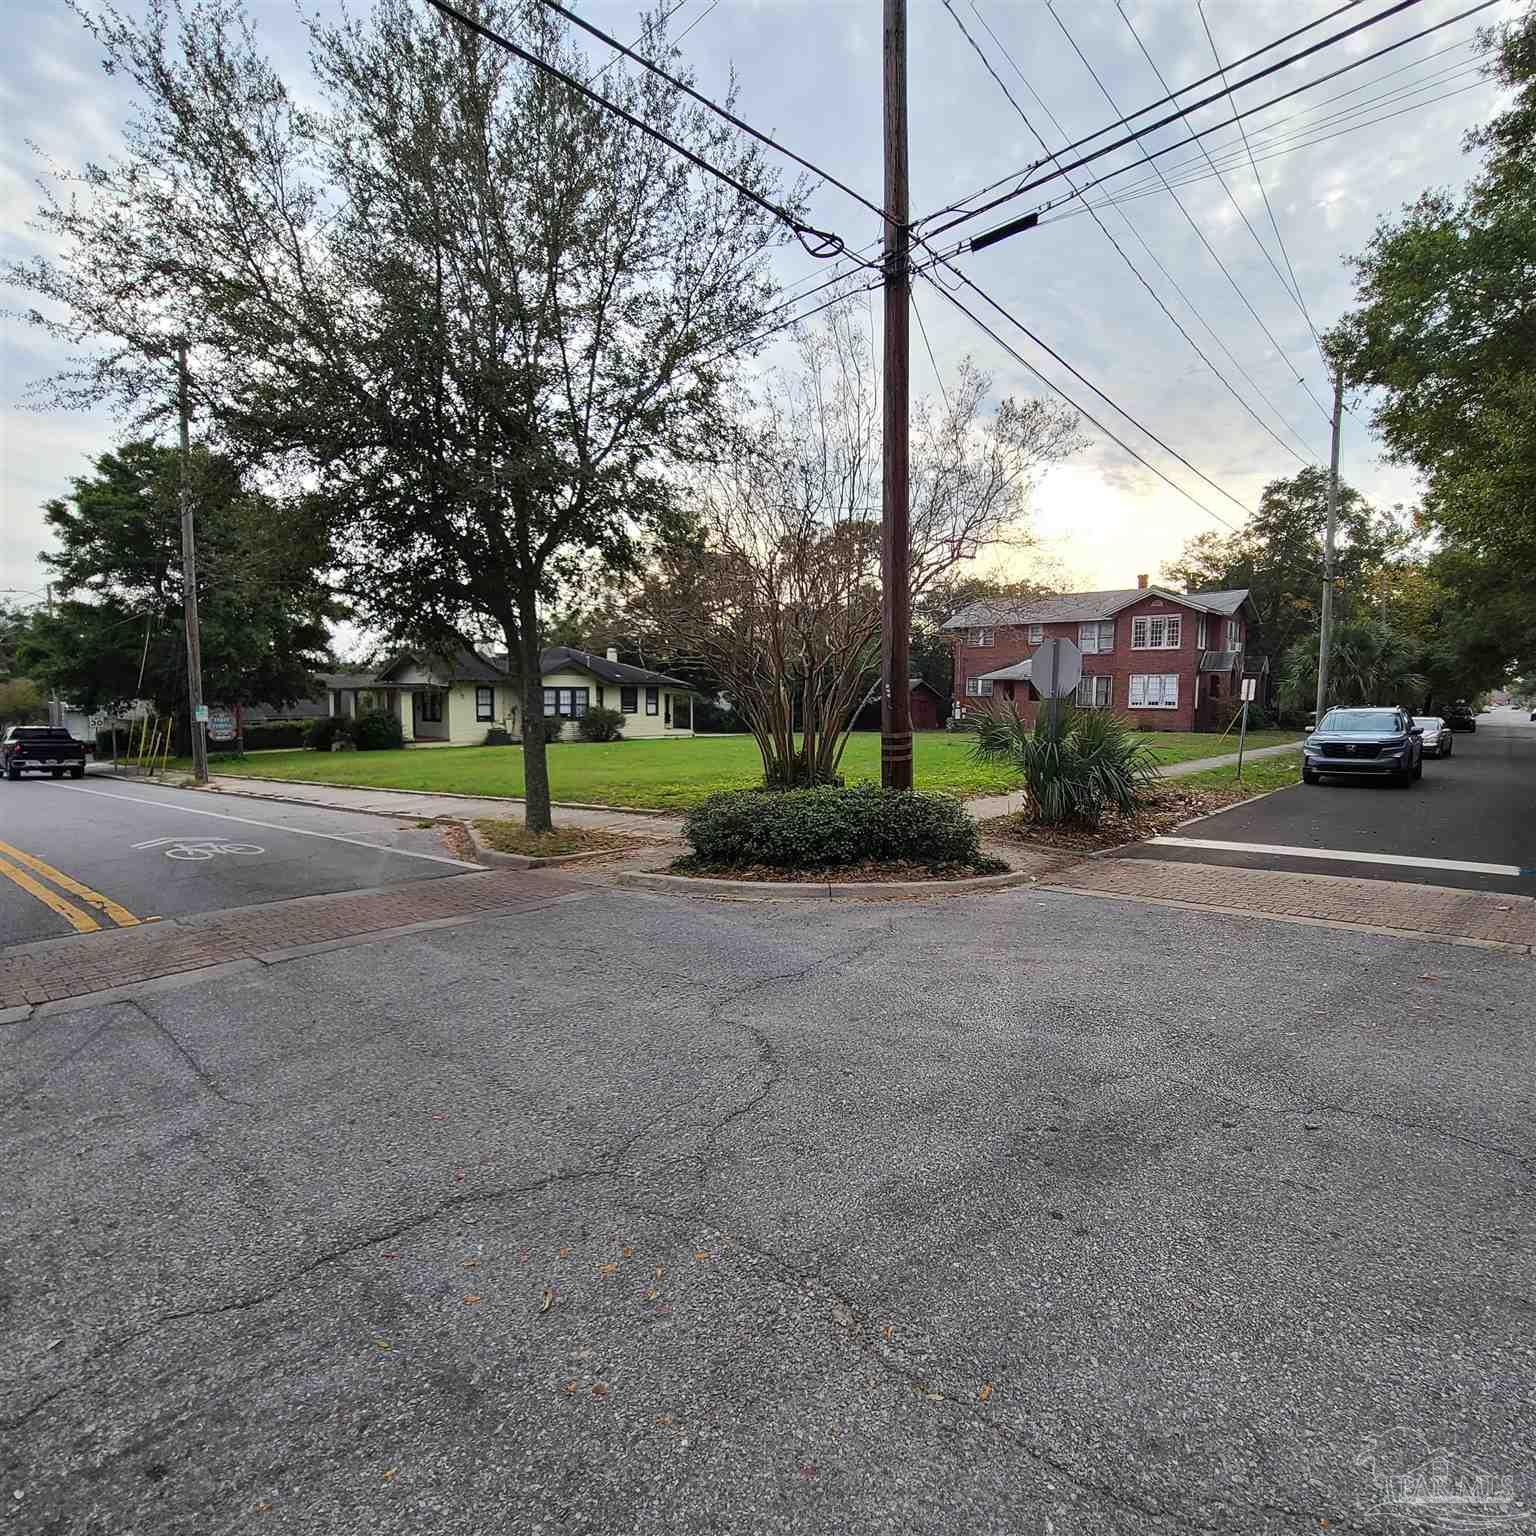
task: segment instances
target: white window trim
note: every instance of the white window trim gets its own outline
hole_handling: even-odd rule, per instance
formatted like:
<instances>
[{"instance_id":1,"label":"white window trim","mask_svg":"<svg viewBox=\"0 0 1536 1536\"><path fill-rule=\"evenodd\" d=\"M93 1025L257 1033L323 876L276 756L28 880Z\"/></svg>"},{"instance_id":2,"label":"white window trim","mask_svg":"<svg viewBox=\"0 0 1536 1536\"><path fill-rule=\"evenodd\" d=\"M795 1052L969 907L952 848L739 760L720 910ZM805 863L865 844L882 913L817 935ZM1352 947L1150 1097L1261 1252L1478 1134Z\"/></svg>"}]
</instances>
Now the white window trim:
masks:
<instances>
[{"instance_id":1,"label":"white window trim","mask_svg":"<svg viewBox=\"0 0 1536 1536\"><path fill-rule=\"evenodd\" d=\"M993 680L976 677L966 679L966 697L990 697L993 690Z\"/></svg>"},{"instance_id":2,"label":"white window trim","mask_svg":"<svg viewBox=\"0 0 1536 1536\"><path fill-rule=\"evenodd\" d=\"M1197 632L1196 639L1197 647L1202 650L1207 648L1208 631L1206 615L1202 614L1197 617Z\"/></svg>"},{"instance_id":3,"label":"white window trim","mask_svg":"<svg viewBox=\"0 0 1536 1536\"><path fill-rule=\"evenodd\" d=\"M1234 651L1242 650L1242 628L1241 621L1235 618L1231 618L1226 621L1226 634L1227 642L1226 649Z\"/></svg>"},{"instance_id":4,"label":"white window trim","mask_svg":"<svg viewBox=\"0 0 1536 1536\"><path fill-rule=\"evenodd\" d=\"M1132 650L1176 650L1182 648L1182 615L1174 614L1139 615L1132 620ZM1155 621L1163 624L1163 637L1161 641L1153 643L1151 626ZM1138 640L1138 632L1142 638Z\"/></svg>"},{"instance_id":5,"label":"white window trim","mask_svg":"<svg viewBox=\"0 0 1536 1536\"><path fill-rule=\"evenodd\" d=\"M1089 697L1077 699L1079 707L1087 709L1105 709L1110 707L1112 702L1112 678L1110 674L1084 674L1078 690L1079 695L1086 686Z\"/></svg>"},{"instance_id":6,"label":"white window trim","mask_svg":"<svg viewBox=\"0 0 1536 1536\"><path fill-rule=\"evenodd\" d=\"M1044 624L1029 624L1027 628L1027 644L1042 644L1044 637Z\"/></svg>"},{"instance_id":7,"label":"white window trim","mask_svg":"<svg viewBox=\"0 0 1536 1536\"><path fill-rule=\"evenodd\" d=\"M1132 674L1128 680L1127 707L1134 709L1176 709L1179 705L1179 673L1167 674ZM1155 701L1150 696L1154 692L1158 695ZM1148 686L1156 682L1155 690ZM1139 690L1141 699L1136 698Z\"/></svg>"},{"instance_id":8,"label":"white window trim","mask_svg":"<svg viewBox=\"0 0 1536 1536\"><path fill-rule=\"evenodd\" d=\"M967 644L974 648L992 648L995 642L995 632L993 627L987 626L979 626L968 629L967 634Z\"/></svg>"},{"instance_id":9,"label":"white window trim","mask_svg":"<svg viewBox=\"0 0 1536 1536\"><path fill-rule=\"evenodd\" d=\"M1079 624L1078 646L1082 654L1110 654L1114 648L1114 620L1106 621L1088 621Z\"/></svg>"}]
</instances>

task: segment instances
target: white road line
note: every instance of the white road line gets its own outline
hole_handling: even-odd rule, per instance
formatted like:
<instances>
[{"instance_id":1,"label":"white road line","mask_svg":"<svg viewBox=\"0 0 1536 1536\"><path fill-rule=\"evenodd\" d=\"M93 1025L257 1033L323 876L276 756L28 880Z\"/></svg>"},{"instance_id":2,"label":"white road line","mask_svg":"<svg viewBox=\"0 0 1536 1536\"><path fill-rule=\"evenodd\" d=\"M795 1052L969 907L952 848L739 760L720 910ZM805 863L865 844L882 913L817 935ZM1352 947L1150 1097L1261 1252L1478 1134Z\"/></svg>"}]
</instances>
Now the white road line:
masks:
<instances>
[{"instance_id":1,"label":"white road line","mask_svg":"<svg viewBox=\"0 0 1536 1536\"><path fill-rule=\"evenodd\" d=\"M1148 840L1153 845L1263 854L1296 858L1436 869L1511 877L1536 877L1536 869L1513 865L1439 859L1415 856L1379 854L1367 852L1167 836L1158 836Z\"/></svg>"},{"instance_id":2,"label":"white road line","mask_svg":"<svg viewBox=\"0 0 1536 1536\"><path fill-rule=\"evenodd\" d=\"M70 793L80 793L150 805L184 814L195 814L291 834L325 839L375 851L448 865L460 869L484 872L487 867L448 857L376 844L355 838L294 827L188 806L175 802L156 801L151 798L132 796L83 788L76 785L58 785Z\"/></svg>"}]
</instances>

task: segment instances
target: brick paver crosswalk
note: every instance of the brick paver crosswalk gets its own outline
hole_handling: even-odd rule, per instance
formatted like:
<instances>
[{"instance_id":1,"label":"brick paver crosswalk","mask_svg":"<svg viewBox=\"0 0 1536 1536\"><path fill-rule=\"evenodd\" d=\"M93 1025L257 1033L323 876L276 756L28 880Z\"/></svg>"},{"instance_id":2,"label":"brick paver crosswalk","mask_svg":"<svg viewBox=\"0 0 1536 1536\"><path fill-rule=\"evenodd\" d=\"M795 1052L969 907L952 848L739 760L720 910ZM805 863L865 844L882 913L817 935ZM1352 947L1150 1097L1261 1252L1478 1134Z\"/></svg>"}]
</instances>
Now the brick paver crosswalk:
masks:
<instances>
[{"instance_id":1,"label":"brick paver crosswalk","mask_svg":"<svg viewBox=\"0 0 1536 1536\"><path fill-rule=\"evenodd\" d=\"M1199 863L1120 858L1092 860L1071 867L1050 882L1058 887L1105 896L1138 897L1222 910L1303 919L1529 948L1536 945L1536 898L1394 881L1357 879L1309 873L1270 871Z\"/></svg>"},{"instance_id":2,"label":"brick paver crosswalk","mask_svg":"<svg viewBox=\"0 0 1536 1536\"><path fill-rule=\"evenodd\" d=\"M429 922L532 909L585 889L579 882L540 871L506 871L414 881L380 890L300 899L16 946L0 954L0 1010L76 997L186 971Z\"/></svg>"}]
</instances>

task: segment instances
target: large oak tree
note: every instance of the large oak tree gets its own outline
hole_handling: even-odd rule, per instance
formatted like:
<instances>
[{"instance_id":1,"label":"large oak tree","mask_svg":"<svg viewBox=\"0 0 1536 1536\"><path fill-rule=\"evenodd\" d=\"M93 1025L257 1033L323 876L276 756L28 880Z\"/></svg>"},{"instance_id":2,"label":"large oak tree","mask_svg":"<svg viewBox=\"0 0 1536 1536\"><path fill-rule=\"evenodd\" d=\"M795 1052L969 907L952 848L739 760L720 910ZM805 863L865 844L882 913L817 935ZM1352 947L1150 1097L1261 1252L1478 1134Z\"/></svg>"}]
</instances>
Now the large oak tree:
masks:
<instances>
[{"instance_id":1,"label":"large oak tree","mask_svg":"<svg viewBox=\"0 0 1536 1536\"><path fill-rule=\"evenodd\" d=\"M379 0L369 14L331 25L309 17L311 77L290 84L262 54L238 0L153 0L142 23L106 6L87 17L111 68L137 86L139 109L113 162L87 168L43 210L60 253L12 272L50 303L37 319L70 341L106 337L115 343L51 389L66 404L113 398L134 411L165 397L169 339L190 335L198 406L211 430L253 462L297 477L332 509L347 586L366 621L422 642L504 644L522 686L529 827L550 826L539 668L539 605L597 564L623 569L669 505L672 475L720 437L721 386L771 296L766 259L783 226L769 213L623 120L469 30L405 0ZM665 82L623 66L604 75L603 93L764 198L780 196L755 147ZM590 67L548 10L530 0L465 0L475 18L576 77ZM645 47L667 57L663 27L656 23Z\"/></svg>"}]
</instances>

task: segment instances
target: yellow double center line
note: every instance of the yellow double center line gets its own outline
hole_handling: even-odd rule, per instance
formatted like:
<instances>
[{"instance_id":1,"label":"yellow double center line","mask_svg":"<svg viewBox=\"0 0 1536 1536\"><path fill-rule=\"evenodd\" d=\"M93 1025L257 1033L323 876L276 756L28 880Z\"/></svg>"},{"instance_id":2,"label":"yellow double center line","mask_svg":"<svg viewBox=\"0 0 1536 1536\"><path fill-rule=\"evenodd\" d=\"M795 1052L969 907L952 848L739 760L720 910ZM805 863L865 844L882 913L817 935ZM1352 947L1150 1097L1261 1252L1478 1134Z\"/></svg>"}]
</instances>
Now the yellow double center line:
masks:
<instances>
[{"instance_id":1,"label":"yellow double center line","mask_svg":"<svg viewBox=\"0 0 1536 1536\"><path fill-rule=\"evenodd\" d=\"M112 899L77 881L43 861L5 842L0 840L0 874L65 919L77 932L86 933L100 930L103 925L94 915L50 889L38 876L76 897L121 928L138 925L141 920Z\"/></svg>"}]
</instances>

